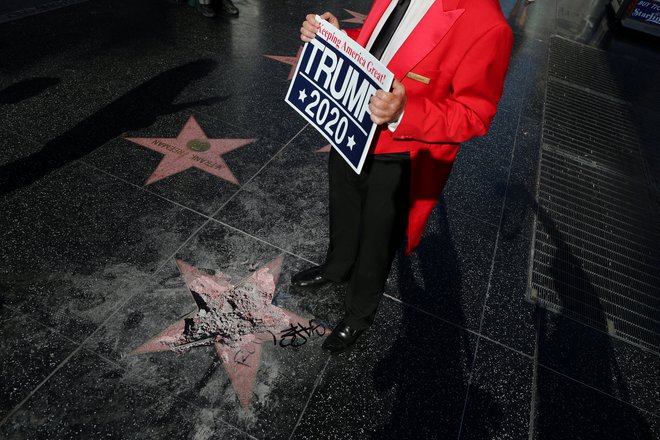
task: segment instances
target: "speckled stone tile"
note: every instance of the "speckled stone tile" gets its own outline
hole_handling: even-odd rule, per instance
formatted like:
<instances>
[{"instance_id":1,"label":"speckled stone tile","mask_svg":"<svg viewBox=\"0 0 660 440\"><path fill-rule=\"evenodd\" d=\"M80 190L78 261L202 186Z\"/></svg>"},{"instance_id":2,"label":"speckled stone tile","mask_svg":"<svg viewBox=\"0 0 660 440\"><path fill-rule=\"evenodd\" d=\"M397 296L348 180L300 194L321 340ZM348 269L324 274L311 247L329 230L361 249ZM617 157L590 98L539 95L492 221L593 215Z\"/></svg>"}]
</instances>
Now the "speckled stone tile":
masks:
<instances>
[{"instance_id":1,"label":"speckled stone tile","mask_svg":"<svg viewBox=\"0 0 660 440\"><path fill-rule=\"evenodd\" d=\"M508 110L516 114L521 111L523 116L541 120L544 102L547 72L548 46L548 40L542 40L531 38L514 38L513 50L501 100L498 108Z\"/></svg>"},{"instance_id":2,"label":"speckled stone tile","mask_svg":"<svg viewBox=\"0 0 660 440\"><path fill-rule=\"evenodd\" d=\"M132 353L135 349L157 336L184 316L198 309L178 269L173 262L157 277L161 280L156 288L139 294L117 313L116 317L99 331L89 343L89 348L108 358L121 364L126 370L126 374L152 386L158 386L202 408L222 411L223 419L259 438L287 438L293 428L291 422L301 413L328 356L319 349L323 339L320 335L313 335L304 345L293 347L267 341L262 344L261 359L248 358L244 360L257 370L250 403L243 407L239 401L235 382L230 377L227 370L236 359L222 360L213 346L196 347L180 354L169 351L140 354ZM282 255L280 251L234 230L211 223L196 235L176 257L180 260L209 274L223 275L231 284L238 284L256 270ZM289 310L307 320L314 317L291 307L292 302L281 302L278 298L287 296L290 274L302 269L304 263L291 256L285 256L275 295L275 306Z\"/></svg>"},{"instance_id":3,"label":"speckled stone tile","mask_svg":"<svg viewBox=\"0 0 660 440\"><path fill-rule=\"evenodd\" d=\"M60 134L64 133L80 121L110 101L112 95L106 91L105 96L100 96L105 87L90 80L88 72L71 72L66 78L62 79L61 65L53 69L39 69L35 71L23 73L20 77L51 77L56 79L58 83L46 89L38 95L15 103L0 106L0 117L2 117L4 127L31 139L37 143L46 143L57 138ZM94 99L82 100L78 97L84 92Z\"/></svg>"},{"instance_id":4,"label":"speckled stone tile","mask_svg":"<svg viewBox=\"0 0 660 440\"><path fill-rule=\"evenodd\" d=\"M84 30L83 26L73 27L72 23L78 20L77 14L71 14L71 10L62 10L0 24L0 38L5 42L15 44L4 44L0 47L3 63L0 73L7 74L19 72L34 65L43 64L45 58L49 61L56 61L63 55L67 56L81 45L91 40L89 32L99 23L92 20L83 24L89 24L88 28ZM75 32L62 32L62 25L72 30L79 29L81 35L87 30L85 37L76 38Z\"/></svg>"},{"instance_id":5,"label":"speckled stone tile","mask_svg":"<svg viewBox=\"0 0 660 440\"><path fill-rule=\"evenodd\" d=\"M652 440L660 438L660 421L658 417L552 372L544 368L540 368L538 378L534 439L539 440L563 440L569 438L591 440Z\"/></svg>"},{"instance_id":6,"label":"speckled stone tile","mask_svg":"<svg viewBox=\"0 0 660 440\"><path fill-rule=\"evenodd\" d=\"M129 72L113 73L117 68L112 64L106 77L90 71L79 73L86 78L77 83L70 78L38 97L40 101L32 104L23 102L7 107L8 128L21 135L43 143L39 151L14 162L0 166L0 192L30 184L52 171L93 152L108 142L129 132L151 126L163 115L184 111L192 112L201 106L226 99L226 96L209 96L207 101L176 101L184 88L203 77L218 66L212 59L183 60L180 64L172 54L161 53L161 59L156 59L145 69L129 69ZM100 62L96 57L93 63L81 63L84 65L117 62L111 57ZM104 98L98 98L94 88L103 88ZM89 98L78 106L78 96L83 94ZM161 66L164 61L170 65ZM94 87L86 87L89 82Z\"/></svg>"},{"instance_id":7,"label":"speckled stone tile","mask_svg":"<svg viewBox=\"0 0 660 440\"><path fill-rule=\"evenodd\" d=\"M1 166L36 152L41 148L40 144L33 141L27 137L0 128L0 147L3 153L2 157L0 157L0 166Z\"/></svg>"},{"instance_id":8,"label":"speckled stone tile","mask_svg":"<svg viewBox=\"0 0 660 440\"><path fill-rule=\"evenodd\" d=\"M360 339L352 351L332 358L317 387L294 435L293 439L405 439L412 435L416 438L457 438L467 390L467 382L470 372L469 363L474 353L476 338L455 326L451 326L387 298L382 303L374 324Z\"/></svg>"},{"instance_id":9,"label":"speckled stone tile","mask_svg":"<svg viewBox=\"0 0 660 440\"><path fill-rule=\"evenodd\" d=\"M294 60L278 60L269 57L284 57L295 58L302 44L298 37L300 25L289 35L276 34L245 24L245 19L237 20L222 18L218 21L228 21L222 35L230 35L211 44L199 43L214 53L214 58L222 66L213 72L203 81L188 88L181 98L193 101L206 99L211 96L222 95L227 97L226 101L208 105L202 111L225 122L252 131L257 131L260 136L286 142L306 124L305 120L300 116L284 101L289 85L288 77L293 67ZM251 5L251 9L258 9L263 7L262 3ZM283 9L278 5L278 13L282 13ZM193 28L192 34L199 32Z\"/></svg>"},{"instance_id":10,"label":"speckled stone tile","mask_svg":"<svg viewBox=\"0 0 660 440\"><path fill-rule=\"evenodd\" d=\"M36 97L40 95L50 88L54 87L62 81L58 78L43 76L30 77L26 75L23 79L17 80L8 75L0 75L0 104L4 106L14 105L19 103ZM4 135L4 130L1 131Z\"/></svg>"},{"instance_id":11,"label":"speckled stone tile","mask_svg":"<svg viewBox=\"0 0 660 440\"><path fill-rule=\"evenodd\" d=\"M256 28L264 30L267 35L278 35L298 37L300 27L307 14L312 13L320 14L326 11L332 12L340 21L341 29L361 26L361 24L344 21L356 18L345 10L351 10L358 13L367 14L373 3L369 0L322 0L307 4L302 4L294 0L283 0L277 3L269 2L262 2L258 0L241 0L236 3L241 12L238 20ZM272 16L277 16L279 20L272 20Z\"/></svg>"},{"instance_id":12,"label":"speckled stone tile","mask_svg":"<svg viewBox=\"0 0 660 440\"><path fill-rule=\"evenodd\" d=\"M519 115L515 113L502 108L497 113L489 129L488 133L484 136L475 138L462 144L461 146L462 150L476 148L486 153L491 154L503 159L509 159L513 151L519 119Z\"/></svg>"},{"instance_id":13,"label":"speckled stone tile","mask_svg":"<svg viewBox=\"0 0 660 440\"><path fill-rule=\"evenodd\" d=\"M522 355L496 344L480 339L461 432L460 439L487 440L528 438L529 428L532 393L533 359Z\"/></svg>"},{"instance_id":14,"label":"speckled stone tile","mask_svg":"<svg viewBox=\"0 0 660 440\"><path fill-rule=\"evenodd\" d=\"M198 215L85 166L77 164L66 169L66 173L56 173L45 179L38 187L4 205L2 212L3 229L0 233L0 295L7 304L56 329L74 340L83 340L120 303L149 285L151 275L204 220Z\"/></svg>"},{"instance_id":15,"label":"speckled stone tile","mask_svg":"<svg viewBox=\"0 0 660 440\"><path fill-rule=\"evenodd\" d=\"M326 254L328 235L328 185L327 166L328 154L315 152L327 143L313 128L309 127L297 137L257 176L248 184L244 186L239 194L217 214L218 219L277 246L315 262L322 263Z\"/></svg>"},{"instance_id":16,"label":"speckled stone tile","mask_svg":"<svg viewBox=\"0 0 660 440\"><path fill-rule=\"evenodd\" d=\"M534 305L527 301L530 254L533 237L534 220L536 211L533 190L537 177L538 159L540 148L540 126L534 119L522 117L516 139L516 148L513 158L510 178L508 186L503 219L499 235L498 245L488 298L486 304L482 334L531 356L535 350Z\"/></svg>"},{"instance_id":17,"label":"speckled stone tile","mask_svg":"<svg viewBox=\"0 0 660 440\"><path fill-rule=\"evenodd\" d=\"M502 11L514 33L514 38L546 38L555 31L557 18L556 5L556 0L549 0L537 3L524 0L500 0Z\"/></svg>"},{"instance_id":18,"label":"speckled stone tile","mask_svg":"<svg viewBox=\"0 0 660 440\"><path fill-rule=\"evenodd\" d=\"M223 412L212 408L200 408L173 396L167 396L158 402L157 407L151 412L155 415L146 423L154 427L146 431L155 439L165 438L178 439L230 440L257 440L254 436L248 434L223 420ZM143 433L135 434L136 439L145 438Z\"/></svg>"},{"instance_id":19,"label":"speckled stone tile","mask_svg":"<svg viewBox=\"0 0 660 440\"><path fill-rule=\"evenodd\" d=\"M395 259L385 291L406 303L411 304L467 329L478 331L485 299L495 243L496 228L453 210L448 210L441 203L435 209L429 221L421 245L409 258L399 253Z\"/></svg>"},{"instance_id":20,"label":"speckled stone tile","mask_svg":"<svg viewBox=\"0 0 660 440\"><path fill-rule=\"evenodd\" d=\"M3 379L0 383L0 421L41 382L76 348L76 344L53 331L25 317L17 317L4 321L0 319L0 371L0 375Z\"/></svg>"},{"instance_id":21,"label":"speckled stone tile","mask_svg":"<svg viewBox=\"0 0 660 440\"><path fill-rule=\"evenodd\" d=\"M0 129L0 148L4 155L0 159L0 170L3 165L8 164L21 158L39 151L41 145L24 136L5 130ZM0 205L10 199L18 196L24 192L21 188L10 191L0 191ZM6 180L4 176L1 176L0 181Z\"/></svg>"},{"instance_id":22,"label":"speckled stone tile","mask_svg":"<svg viewBox=\"0 0 660 440\"><path fill-rule=\"evenodd\" d=\"M5 0L0 8L0 22L10 21L41 13L76 4L87 0L60 0L54 3L47 0Z\"/></svg>"},{"instance_id":23,"label":"speckled stone tile","mask_svg":"<svg viewBox=\"0 0 660 440\"><path fill-rule=\"evenodd\" d=\"M232 90L226 101L205 106L201 111L238 127L258 132L260 136L284 142L290 139L307 124L306 120L284 101L289 86L288 75L289 69L280 62L263 57L276 49L253 54L254 60L250 63L241 63L234 66L222 76L219 81L210 76L205 86L194 89L183 97L189 100L203 99L210 94L215 94L218 86ZM283 56L295 56L299 47L299 43L288 41L281 50Z\"/></svg>"},{"instance_id":24,"label":"speckled stone tile","mask_svg":"<svg viewBox=\"0 0 660 440\"><path fill-rule=\"evenodd\" d=\"M0 108L0 114L7 123L5 127L46 145L67 142L69 148L90 151L125 131L138 127L162 113L169 112L168 106L186 86L209 73L194 64L189 70L182 66L205 58L195 53L173 53L162 48L154 49L137 44L131 49L121 53L121 49L96 48L88 54L64 61L59 64L35 67L26 72L21 72L20 77L53 77L59 82L33 98ZM135 63L136 58L147 58L149 62ZM86 145L80 137L89 139Z\"/></svg>"},{"instance_id":25,"label":"speckled stone tile","mask_svg":"<svg viewBox=\"0 0 660 440\"><path fill-rule=\"evenodd\" d=\"M315 321L323 324L330 328L342 319L344 315L345 294L347 283L333 283L317 288L304 288L291 286L286 293L281 294L278 298L278 303L288 309L299 310L308 315L314 316ZM305 268L312 266L307 264L302 267Z\"/></svg>"},{"instance_id":26,"label":"speckled stone tile","mask_svg":"<svg viewBox=\"0 0 660 440\"><path fill-rule=\"evenodd\" d=\"M16 312L10 308L6 307L3 300L0 300L0 323L11 319L17 316L22 316L21 312Z\"/></svg>"},{"instance_id":27,"label":"speckled stone tile","mask_svg":"<svg viewBox=\"0 0 660 440\"><path fill-rule=\"evenodd\" d=\"M260 14L259 10L270 5L260 2L256 2L247 8L236 5L245 12L237 19L233 17L225 17L220 14L213 20L206 19L192 8L175 8L171 11L174 17L170 31L176 40L175 44L211 55L219 63L220 68L210 76L205 84L207 91L202 87L198 87L195 93L204 93L212 91L222 83L231 83L241 87L236 90L244 91L248 89L250 84L248 79L233 75L224 77L218 76L225 72L248 74L252 80L261 74L260 81L267 79L277 81L286 80L292 66L269 58L265 55L284 56L295 56L298 49L303 43L299 38L299 31L304 15L297 26L289 32L285 30L280 20L273 20L273 15L263 16L262 18L276 24L280 32L272 32L262 27L257 30L249 18L244 17L252 12ZM282 18L289 13L281 4L269 6L278 10L278 18Z\"/></svg>"},{"instance_id":28,"label":"speckled stone tile","mask_svg":"<svg viewBox=\"0 0 660 440\"><path fill-rule=\"evenodd\" d=\"M3 61L1 72L14 73L40 65L55 64L77 57L83 57L99 48L109 49L119 47L130 49L131 44L138 45L142 42L148 42L155 48L162 47L164 42L171 50L174 36L171 30L173 17L172 10L165 2L133 2L129 0L119 0L111 3L87 2L50 12L2 24L0 28L0 39L6 43L0 48Z\"/></svg>"},{"instance_id":29,"label":"speckled stone tile","mask_svg":"<svg viewBox=\"0 0 660 440\"><path fill-rule=\"evenodd\" d=\"M132 183L203 214L210 215L216 211L250 179L284 144L261 137L258 133L237 128L200 113L187 111L159 118L154 124L139 130L129 132L114 140L83 160L88 163ZM132 141L127 138L147 138L147 142L153 143L152 138L158 138L163 142L168 143L164 138L177 138L192 116L208 139L219 139L220 145L231 145L233 139L244 139L239 147L222 154L218 154L211 151L198 153L194 150L183 148L187 155L189 168L184 169L173 163L167 169L166 161L179 156L174 152L166 155L162 148L155 151ZM213 174L216 170L215 165L204 168L195 166L200 163L194 159L199 157L203 158L213 164L220 164L220 175ZM152 181L157 173L164 178ZM174 139L168 144L173 146Z\"/></svg>"},{"instance_id":30,"label":"speckled stone tile","mask_svg":"<svg viewBox=\"0 0 660 440\"><path fill-rule=\"evenodd\" d=\"M84 23L70 23L81 10L68 14L58 14L42 21L43 30L31 19L5 25L14 28L2 48L17 47L24 53L34 54L37 58L43 46L56 45L53 53L47 53L48 63L25 63L2 78L1 83L44 77L58 81L33 98L10 105L0 106L0 116L9 128L45 144L64 142L69 150L83 150L89 152L126 131L150 125L159 115L173 112L172 103L179 110L197 105L180 99L185 88L203 87L207 76L215 70L218 78L228 70L229 61L224 57L204 50L176 44L171 27L169 13L173 9L168 5L140 4L123 0L120 6L108 10L107 6L97 5L94 12L87 11ZM50 28L70 26L69 47L59 47L60 32ZM77 40L78 30L96 22L100 28L90 29L85 40ZM50 42L44 44L43 32L55 32ZM31 34L42 35L38 42ZM134 15L125 16L128 11Z\"/></svg>"},{"instance_id":31,"label":"speckled stone tile","mask_svg":"<svg viewBox=\"0 0 660 440\"><path fill-rule=\"evenodd\" d=\"M244 439L249 437L228 425L221 423L219 411L203 411L167 394L158 388L146 384L138 377L132 376L117 365L110 363L87 351L83 350L78 353L46 383L8 420L0 428L0 435L6 438L19 439L88 438L110 437L131 439L158 438L211 438ZM211 436L211 429L217 437Z\"/></svg>"},{"instance_id":32,"label":"speckled stone tile","mask_svg":"<svg viewBox=\"0 0 660 440\"><path fill-rule=\"evenodd\" d=\"M522 100L522 105L521 116L532 118L538 121L542 121L542 115L545 102L545 91L547 82L546 78L542 72L545 67L545 59L537 61L541 66L541 72L533 76L535 82L527 88Z\"/></svg>"},{"instance_id":33,"label":"speckled stone tile","mask_svg":"<svg viewBox=\"0 0 660 440\"><path fill-rule=\"evenodd\" d=\"M448 207L453 210L459 211L496 227L499 223L504 199L504 190L507 181L511 159L510 155L503 157L466 145L462 146L444 191L444 198Z\"/></svg>"},{"instance_id":34,"label":"speckled stone tile","mask_svg":"<svg viewBox=\"0 0 660 440\"><path fill-rule=\"evenodd\" d=\"M250 31L254 33L254 29L247 26L245 20L228 17L218 14L216 18L210 19L202 16L194 7L190 7L186 1L182 1L177 4L173 1L153 3L150 9L159 16L152 24L152 33L156 36L164 39L169 44L179 47L184 47L196 52L200 51L222 56L216 58L225 65L230 65L237 56L241 56L244 54L234 50L241 44L241 40L249 40ZM238 0L236 3L240 9L242 1ZM158 18L163 20L159 23L155 22Z\"/></svg>"},{"instance_id":35,"label":"speckled stone tile","mask_svg":"<svg viewBox=\"0 0 660 440\"><path fill-rule=\"evenodd\" d=\"M543 318L539 340L539 362L543 365L637 407L660 416L660 383L657 376L660 371L660 358L654 354L631 345L557 314L548 312L542 314Z\"/></svg>"},{"instance_id":36,"label":"speckled stone tile","mask_svg":"<svg viewBox=\"0 0 660 440\"><path fill-rule=\"evenodd\" d=\"M0 325L3 356L0 418L32 391L77 344L97 329L88 343L0 427L0 437L16 439L87 438L184 438L207 439L288 438L302 414L294 439L352 439L457 438L464 409L463 438L527 438L531 396L531 359L482 338L475 366L471 366L477 337L461 328L478 330L483 310L483 335L529 355L534 349L533 307L524 301L533 207L529 207L538 150L531 139L538 134L543 106L548 37L556 31L569 38L602 45L619 53L644 53L645 40L623 33L607 39L595 28L608 0L582 4L563 0L501 0L502 9L516 35L513 56L499 112L487 136L464 143L444 200L431 218L422 247L411 259L397 257L385 297L375 324L352 353L330 358L320 350L321 337L299 347L264 346L250 406L242 409L224 364L213 347L198 347L182 354L163 352L137 355L130 352L196 308L188 288L171 256L207 219L184 208L209 215L235 196L176 256L202 271L225 274L235 283L283 253L283 269L275 293L275 304L301 315L334 322L341 312L343 286L304 292L289 287L291 274L324 258L327 242L327 155L315 151L328 144L309 127L261 169L306 123L284 101L293 59L272 59L265 55L294 58L301 44L297 33L306 13L330 10L342 21L369 10L372 0L325 0L306 5L296 1L235 0L241 15L208 20L184 2L90 2L0 25L0 148L0 177L11 174L2 166L46 149L18 167L33 164L57 171L0 199ZM660 439L660 422L643 409L658 413L657 358L555 316L543 320L535 437L542 439ZM144 186L164 156L123 138L175 136L191 114L210 137L259 139L222 157L242 185L238 186L193 168ZM654 57L648 59L652 69L627 69L645 77L631 89L645 106L653 103ZM5 97L6 88L27 81L26 91ZM29 333L28 318L54 327ZM520 119L515 153L507 186L514 133ZM493 249L504 205L498 250ZM493 275L485 308L491 266ZM567 379L556 370L588 385Z\"/></svg>"},{"instance_id":37,"label":"speckled stone tile","mask_svg":"<svg viewBox=\"0 0 660 440\"><path fill-rule=\"evenodd\" d=\"M38 94L19 101L0 105L0 116L3 121L3 127L38 144L45 143L65 132L78 121L84 119L86 113L91 113L100 106L98 95L97 100L85 101L79 105L73 105L76 100L72 98L81 91L80 86L85 75L78 72L69 74L64 80L60 77L62 73L59 68L52 69L34 69L16 76L5 76L2 82L4 86L17 85L21 82L40 77L52 78L58 82L44 89ZM98 85L90 85L89 90L90 96L94 96ZM26 154L20 154L16 158L25 157Z\"/></svg>"}]
</instances>

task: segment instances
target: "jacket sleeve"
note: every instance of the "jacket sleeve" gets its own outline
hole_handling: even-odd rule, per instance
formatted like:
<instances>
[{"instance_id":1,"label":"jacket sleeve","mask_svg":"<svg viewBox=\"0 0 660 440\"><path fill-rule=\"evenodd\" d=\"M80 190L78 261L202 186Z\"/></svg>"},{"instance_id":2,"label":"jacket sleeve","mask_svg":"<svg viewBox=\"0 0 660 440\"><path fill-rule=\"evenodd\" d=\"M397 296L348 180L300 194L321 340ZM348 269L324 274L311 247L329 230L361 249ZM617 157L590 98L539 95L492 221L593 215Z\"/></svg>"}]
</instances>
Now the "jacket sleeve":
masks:
<instances>
[{"instance_id":1,"label":"jacket sleeve","mask_svg":"<svg viewBox=\"0 0 660 440\"><path fill-rule=\"evenodd\" d=\"M345 32L351 39L356 40L361 30L361 28L357 28L355 29L343 29Z\"/></svg>"},{"instance_id":2,"label":"jacket sleeve","mask_svg":"<svg viewBox=\"0 0 660 440\"><path fill-rule=\"evenodd\" d=\"M504 81L508 67L513 41L513 35L508 25L502 24L492 28L479 38L466 54L459 64L451 82L451 92L449 97L435 103L427 97L408 99L402 120L393 134L395 139L412 139L432 143L459 143L486 133L496 112L498 102L501 97Z\"/></svg>"}]
</instances>

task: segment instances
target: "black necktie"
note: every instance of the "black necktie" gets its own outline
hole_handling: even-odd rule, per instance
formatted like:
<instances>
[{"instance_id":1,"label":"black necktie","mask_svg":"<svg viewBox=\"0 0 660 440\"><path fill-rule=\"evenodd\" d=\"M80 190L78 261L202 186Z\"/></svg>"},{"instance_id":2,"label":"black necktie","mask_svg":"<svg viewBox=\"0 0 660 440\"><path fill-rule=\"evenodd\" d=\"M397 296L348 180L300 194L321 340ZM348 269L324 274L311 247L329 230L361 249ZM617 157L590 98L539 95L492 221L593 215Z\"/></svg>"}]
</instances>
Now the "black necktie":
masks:
<instances>
[{"instance_id":1,"label":"black necktie","mask_svg":"<svg viewBox=\"0 0 660 440\"><path fill-rule=\"evenodd\" d=\"M386 21L380 32L376 38L370 50L370 51L376 58L380 60L393 35L397 28L410 4L410 0L399 0L397 4Z\"/></svg>"}]
</instances>

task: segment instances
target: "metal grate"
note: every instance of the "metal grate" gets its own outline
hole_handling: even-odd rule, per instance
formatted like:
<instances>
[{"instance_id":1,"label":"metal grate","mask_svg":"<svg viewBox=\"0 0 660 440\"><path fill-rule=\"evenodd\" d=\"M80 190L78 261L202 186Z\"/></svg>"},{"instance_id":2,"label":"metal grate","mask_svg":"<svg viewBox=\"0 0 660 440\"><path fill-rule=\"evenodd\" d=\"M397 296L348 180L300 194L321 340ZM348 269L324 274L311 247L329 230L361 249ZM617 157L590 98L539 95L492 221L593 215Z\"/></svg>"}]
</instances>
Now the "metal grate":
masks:
<instances>
[{"instance_id":1,"label":"metal grate","mask_svg":"<svg viewBox=\"0 0 660 440\"><path fill-rule=\"evenodd\" d=\"M660 88L656 87L660 79L660 71L655 60L641 60L636 58L610 54L560 37L553 37L552 45L553 49L549 59L549 76L557 80L564 81L574 86L584 88L590 91L602 94L611 98L620 95L625 95L625 100L632 103L636 106L643 106L657 110L660 105ZM635 78L634 82L629 80Z\"/></svg>"},{"instance_id":2,"label":"metal grate","mask_svg":"<svg viewBox=\"0 0 660 440\"><path fill-rule=\"evenodd\" d=\"M551 50L549 56L549 68L548 75L555 79L564 80L574 85L584 87L596 92L600 92L610 96L617 96L621 91L621 82L616 79L628 73L631 62L623 63L612 63L608 53L559 37L553 37L551 41Z\"/></svg>"},{"instance_id":3,"label":"metal grate","mask_svg":"<svg viewBox=\"0 0 660 440\"><path fill-rule=\"evenodd\" d=\"M649 177L646 156L653 147L645 144L632 107L619 87L617 77L626 66L611 70L612 59L604 52L554 36L550 45L550 63L544 114L538 189L538 204L533 256L530 298L543 306L629 342L660 354L660 212L657 191Z\"/></svg>"},{"instance_id":4,"label":"metal grate","mask_svg":"<svg viewBox=\"0 0 660 440\"><path fill-rule=\"evenodd\" d=\"M544 142L550 146L576 156L590 165L599 165L612 171L619 172L626 176L635 176L643 172L643 164L639 147L639 141L635 135L635 130L624 132L621 128L631 126L629 106L574 88L566 84L550 80L547 89L543 134Z\"/></svg>"}]
</instances>

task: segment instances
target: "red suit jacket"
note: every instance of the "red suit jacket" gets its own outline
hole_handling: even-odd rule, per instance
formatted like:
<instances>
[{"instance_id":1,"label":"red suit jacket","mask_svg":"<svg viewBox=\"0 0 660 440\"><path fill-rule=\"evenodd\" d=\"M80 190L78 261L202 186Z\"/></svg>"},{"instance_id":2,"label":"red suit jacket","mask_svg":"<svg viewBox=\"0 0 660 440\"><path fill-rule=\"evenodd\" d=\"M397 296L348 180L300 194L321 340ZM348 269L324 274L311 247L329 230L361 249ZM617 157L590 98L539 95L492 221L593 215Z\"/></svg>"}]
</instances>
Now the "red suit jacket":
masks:
<instances>
[{"instance_id":1,"label":"red suit jacket","mask_svg":"<svg viewBox=\"0 0 660 440\"><path fill-rule=\"evenodd\" d=\"M387 66L405 87L408 96L402 120L393 133L384 126L380 126L371 148L374 154L411 152L411 192L408 231L408 254L418 246L427 220L447 180L461 142L486 133L496 112L497 104L501 96L513 42L513 35L502 13L498 0L436 0ZM347 34L364 47L391 0L375 0L362 28L347 30ZM429 78L429 84L407 77L409 72Z\"/></svg>"}]
</instances>

